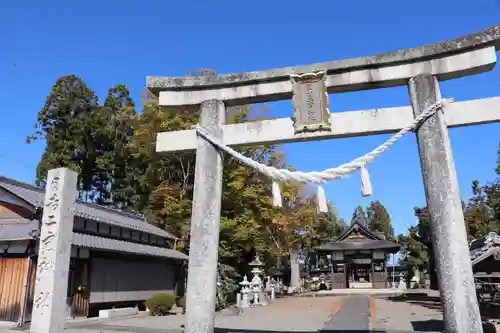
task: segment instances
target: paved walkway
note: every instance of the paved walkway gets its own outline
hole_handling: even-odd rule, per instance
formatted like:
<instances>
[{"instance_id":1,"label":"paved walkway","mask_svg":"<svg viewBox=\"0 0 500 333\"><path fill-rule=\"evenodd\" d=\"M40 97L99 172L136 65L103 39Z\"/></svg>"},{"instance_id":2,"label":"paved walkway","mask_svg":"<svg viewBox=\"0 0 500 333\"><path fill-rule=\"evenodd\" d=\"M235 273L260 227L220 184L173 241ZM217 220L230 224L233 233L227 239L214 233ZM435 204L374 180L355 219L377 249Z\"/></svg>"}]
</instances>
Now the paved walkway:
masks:
<instances>
[{"instance_id":1,"label":"paved walkway","mask_svg":"<svg viewBox=\"0 0 500 333\"><path fill-rule=\"evenodd\" d=\"M386 332L390 333L403 332L441 332L443 329L442 313L439 304L423 302L416 303L399 299L376 298L372 295L355 295L347 298L324 326L321 331L328 332L334 332L346 330L351 332L372 330L375 332Z\"/></svg>"},{"instance_id":2,"label":"paved walkway","mask_svg":"<svg viewBox=\"0 0 500 333\"><path fill-rule=\"evenodd\" d=\"M307 333L346 332L365 332L371 329L375 332L439 332L442 318L439 310L402 301L394 301L376 298L371 295L354 295L346 297L290 297L279 299L265 307L246 309L242 314L238 315L229 311L218 313L216 317L216 328L215 333L253 333L264 332L271 333L300 332ZM180 314L176 315L153 317L143 313L138 316L118 319L82 319L67 324L66 333L183 333L184 316ZM0 333L12 333L12 331L3 330L0 326Z\"/></svg>"},{"instance_id":3,"label":"paved walkway","mask_svg":"<svg viewBox=\"0 0 500 333\"><path fill-rule=\"evenodd\" d=\"M367 295L358 295L349 297L345 300L337 311L333 314L331 319L326 323L322 329L323 331L334 330L370 330L372 327L372 310L371 306L373 302L373 298Z\"/></svg>"},{"instance_id":4,"label":"paved walkway","mask_svg":"<svg viewBox=\"0 0 500 333\"><path fill-rule=\"evenodd\" d=\"M252 331L256 333L260 331L279 332L308 332L315 333L328 321L332 313L338 309L342 301L342 297L328 297L308 298L286 297L264 307L246 309L242 314L237 315L228 310L217 314L215 324L217 333L228 332L239 332ZM184 316L180 314L176 315L151 317L144 313L138 316L126 318L100 320L94 319L82 320L67 324L66 333L179 333L183 332ZM0 333L6 332L0 329Z\"/></svg>"}]
</instances>

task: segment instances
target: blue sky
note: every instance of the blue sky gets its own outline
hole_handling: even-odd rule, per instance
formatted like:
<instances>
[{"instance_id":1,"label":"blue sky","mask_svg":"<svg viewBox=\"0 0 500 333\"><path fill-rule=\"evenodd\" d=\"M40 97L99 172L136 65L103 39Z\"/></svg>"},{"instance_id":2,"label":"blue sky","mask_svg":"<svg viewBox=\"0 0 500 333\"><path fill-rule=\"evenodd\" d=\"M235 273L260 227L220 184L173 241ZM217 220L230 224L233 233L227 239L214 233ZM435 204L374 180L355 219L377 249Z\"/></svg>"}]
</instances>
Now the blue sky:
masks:
<instances>
[{"instance_id":1,"label":"blue sky","mask_svg":"<svg viewBox=\"0 0 500 333\"><path fill-rule=\"evenodd\" d=\"M43 143L27 145L24 138L32 132L37 114L56 79L65 74L77 74L103 99L108 88L117 83L125 83L137 100L145 85L147 75L183 76L188 69L213 68L222 74L313 63L385 52L436 42L468 34L500 23L500 0L421 0L414 2L397 0L375 1L281 1L175 1L171 0L119 1L5 1L0 4L0 97L2 101L0 129L0 173L23 181L33 182L37 163L43 150ZM359 177L356 173L345 179L326 185L327 198L336 204L341 216L349 219L356 205L366 206L370 200L379 199L390 212L396 232L403 232L407 226L415 222L412 208L425 202L415 138L411 133L369 167L375 194L370 198L361 198ZM493 124L452 130L450 134L463 199L470 195L470 183L474 178L482 181L493 180L500 125ZM335 166L365 153L386 140L387 136L368 137L285 145L289 162L302 171L319 170ZM382 107L408 105L408 97L406 87L342 94L330 97L331 111L336 112ZM442 83L441 88L444 97L454 97L457 101L500 95L500 67L489 73ZM291 103L287 101L269 104L273 116L288 117L292 115Z\"/></svg>"}]
</instances>

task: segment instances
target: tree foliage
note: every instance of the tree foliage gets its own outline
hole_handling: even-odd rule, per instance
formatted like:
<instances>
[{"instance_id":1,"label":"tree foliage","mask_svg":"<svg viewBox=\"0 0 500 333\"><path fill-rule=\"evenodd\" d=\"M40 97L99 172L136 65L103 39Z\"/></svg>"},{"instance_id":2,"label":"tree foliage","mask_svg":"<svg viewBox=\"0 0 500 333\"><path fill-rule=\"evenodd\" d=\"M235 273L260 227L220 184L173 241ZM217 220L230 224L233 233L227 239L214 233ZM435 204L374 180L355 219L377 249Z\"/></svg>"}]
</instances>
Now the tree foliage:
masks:
<instances>
[{"instance_id":1,"label":"tree foliage","mask_svg":"<svg viewBox=\"0 0 500 333\"><path fill-rule=\"evenodd\" d=\"M372 202L367 208L367 215L368 225L371 230L375 230L384 234L385 238L388 240L394 240L394 231L391 224L391 219L389 214L386 208L377 200Z\"/></svg>"},{"instance_id":2,"label":"tree foliage","mask_svg":"<svg viewBox=\"0 0 500 333\"><path fill-rule=\"evenodd\" d=\"M426 270L433 275L433 270L429 267L432 257L432 244L430 226L430 220L427 208L414 207L414 215L417 217L418 221L417 225L409 228L407 235L398 235L398 241L402 246L403 259L399 261L401 265L405 266L408 274L407 278L411 279L416 271L423 272Z\"/></svg>"},{"instance_id":3,"label":"tree foliage","mask_svg":"<svg viewBox=\"0 0 500 333\"><path fill-rule=\"evenodd\" d=\"M98 104L98 98L86 85L81 79L73 75L62 76L57 80L38 115L35 134L27 138L28 143L38 139L45 139L46 147L37 169L37 181L43 184L48 170L57 167L64 166L79 172L79 186L80 194L91 195L93 191L93 176L96 172L96 161L98 153L98 148L95 144L102 133L102 129L94 125L101 116Z\"/></svg>"},{"instance_id":4,"label":"tree foliage","mask_svg":"<svg viewBox=\"0 0 500 333\"><path fill-rule=\"evenodd\" d=\"M46 148L37 167L37 184L43 184L48 170L58 167L67 167L78 172L79 199L120 206L120 196L111 199L121 186L126 174L126 161L127 157L124 147L130 138L135 114L134 104L129 95L128 89L123 85L118 85L110 89L107 97L103 105L99 105L98 98L82 79L74 75L60 77L53 86L50 93L46 99L45 104L38 114L35 133L27 138L27 143L41 139L45 140Z\"/></svg>"},{"instance_id":5,"label":"tree foliage","mask_svg":"<svg viewBox=\"0 0 500 333\"><path fill-rule=\"evenodd\" d=\"M351 220L351 224L357 223L362 225L366 227L370 230L376 232L383 233L386 239L390 240L394 240L394 232L391 223L391 219L389 214L386 208L380 203L381 202L377 200L371 202L366 208L366 213L362 206L357 206L354 211Z\"/></svg>"},{"instance_id":6,"label":"tree foliage","mask_svg":"<svg viewBox=\"0 0 500 333\"><path fill-rule=\"evenodd\" d=\"M147 91L142 95L138 112L126 86L120 83L111 88L101 105L97 96L82 79L74 75L66 75L57 80L38 115L35 135L28 137L28 142L39 139L45 140L46 147L37 168L37 182L43 184L48 170L57 167L67 167L79 173L79 199L94 202L114 208L142 213L153 223L178 237L177 248L185 252L189 252L189 234L194 184L195 152L163 154L156 152L156 133L188 129L199 120L199 107L160 107L156 96ZM316 214L315 199L307 187L291 183L282 184L283 208L277 209L272 205L270 180L229 156L224 156L223 189L219 250L221 266L240 274L248 273L247 263L258 253L270 267L274 265L278 257L304 251L331 239L340 233L342 226L332 204L328 214ZM278 167L292 168L286 161L285 155L275 147L238 147L239 152L257 161ZM266 118L267 107L239 106L227 108L226 123L233 123L253 121Z\"/></svg>"},{"instance_id":7,"label":"tree foliage","mask_svg":"<svg viewBox=\"0 0 500 333\"><path fill-rule=\"evenodd\" d=\"M363 226L367 227L369 226L368 223L366 214L362 206L357 206L354 211L351 220L351 224L357 223Z\"/></svg>"}]
</instances>

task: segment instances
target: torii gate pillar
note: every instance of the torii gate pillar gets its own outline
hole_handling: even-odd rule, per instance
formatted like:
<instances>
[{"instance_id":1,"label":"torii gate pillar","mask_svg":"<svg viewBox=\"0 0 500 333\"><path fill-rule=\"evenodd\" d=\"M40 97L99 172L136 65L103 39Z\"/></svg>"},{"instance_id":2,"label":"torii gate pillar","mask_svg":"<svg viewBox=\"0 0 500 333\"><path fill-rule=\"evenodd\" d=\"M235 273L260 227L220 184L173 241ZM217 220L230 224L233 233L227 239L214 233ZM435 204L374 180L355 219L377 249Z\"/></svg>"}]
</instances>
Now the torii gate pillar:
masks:
<instances>
[{"instance_id":1,"label":"torii gate pillar","mask_svg":"<svg viewBox=\"0 0 500 333\"><path fill-rule=\"evenodd\" d=\"M200 137L197 142L193 206L190 230L190 253L188 267L188 275L186 301L185 333L214 332L214 314L216 302L217 276L218 255L222 189L223 158L220 152L209 142ZM222 138L222 125L225 121L225 108L224 103L218 100L209 100L201 103L200 125L216 137Z\"/></svg>"},{"instance_id":2,"label":"torii gate pillar","mask_svg":"<svg viewBox=\"0 0 500 333\"><path fill-rule=\"evenodd\" d=\"M449 137L442 110L438 110L435 114L424 122L417 131L417 140L425 192L429 214L433 248L443 309L446 332L482 332L481 318L477 302L475 286L470 258L463 212L459 191L459 187ZM435 77L429 74L421 74L409 80L409 91L413 112L416 117L441 98L438 82Z\"/></svg>"}]
</instances>

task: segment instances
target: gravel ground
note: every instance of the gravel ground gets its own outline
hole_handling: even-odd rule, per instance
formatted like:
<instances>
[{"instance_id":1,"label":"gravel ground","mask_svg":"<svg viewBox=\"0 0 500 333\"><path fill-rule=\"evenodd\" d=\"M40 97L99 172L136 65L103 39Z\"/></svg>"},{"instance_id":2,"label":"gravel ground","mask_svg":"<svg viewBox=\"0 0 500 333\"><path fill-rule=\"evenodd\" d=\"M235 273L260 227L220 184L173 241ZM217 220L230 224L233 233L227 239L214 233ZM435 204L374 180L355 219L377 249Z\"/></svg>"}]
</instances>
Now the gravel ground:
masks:
<instances>
[{"instance_id":1,"label":"gravel ground","mask_svg":"<svg viewBox=\"0 0 500 333\"><path fill-rule=\"evenodd\" d=\"M264 307L247 309L238 316L229 311L218 313L216 317L216 327L222 331L249 330L315 332L323 327L340 305L342 298L338 297L298 298L294 297L282 298ZM167 316L155 317L143 313L138 316L127 318L103 320L81 320L68 325L66 332L71 333L123 333L127 332L140 333L181 333L184 322L184 316L180 314ZM5 332L0 329L0 333Z\"/></svg>"},{"instance_id":2,"label":"gravel ground","mask_svg":"<svg viewBox=\"0 0 500 333\"><path fill-rule=\"evenodd\" d=\"M412 304L408 302L394 301L386 299L381 299L375 298L374 325L374 329L387 330L415 331L418 332L441 332L442 328L442 315L440 310L423 305Z\"/></svg>"},{"instance_id":3,"label":"gravel ground","mask_svg":"<svg viewBox=\"0 0 500 333\"><path fill-rule=\"evenodd\" d=\"M342 314L341 310L337 311L342 304L348 305L351 303L345 301L346 297L290 297L276 300L273 304L264 307L247 309L239 316L229 311L218 313L216 317L216 333L229 332L236 332L245 330L285 332L316 332L323 328L333 330L341 328L332 326L336 321L331 319L334 314ZM377 331L398 332L409 332L413 331L422 332L441 332L442 324L442 316L439 310L433 304L421 303L417 304L403 301L393 301L381 298L371 298L369 305L363 303L363 312L369 307L373 329ZM184 318L183 314L157 317L148 316L145 312L137 316L117 319L80 319L68 324L66 332L71 333L170 333L179 333L183 331ZM354 319L346 321L354 325L359 311L356 306L348 312L348 316ZM0 333L15 332L4 330L0 327Z\"/></svg>"}]
</instances>

